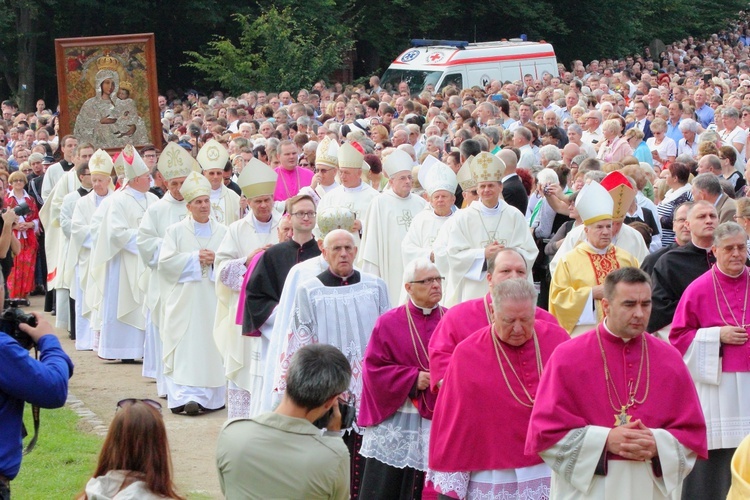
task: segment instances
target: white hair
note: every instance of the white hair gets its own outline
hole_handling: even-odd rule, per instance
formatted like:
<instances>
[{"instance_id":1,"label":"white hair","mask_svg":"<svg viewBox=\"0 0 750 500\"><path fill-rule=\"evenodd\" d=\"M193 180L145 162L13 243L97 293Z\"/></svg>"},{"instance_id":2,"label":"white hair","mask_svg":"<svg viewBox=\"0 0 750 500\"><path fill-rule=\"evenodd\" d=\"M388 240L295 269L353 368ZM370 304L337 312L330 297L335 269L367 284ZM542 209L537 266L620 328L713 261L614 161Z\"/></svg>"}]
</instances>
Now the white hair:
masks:
<instances>
[{"instance_id":1,"label":"white hair","mask_svg":"<svg viewBox=\"0 0 750 500\"><path fill-rule=\"evenodd\" d=\"M539 149L539 157L549 161L553 161L562 160L562 156L559 148L551 144L543 146Z\"/></svg>"},{"instance_id":2,"label":"white hair","mask_svg":"<svg viewBox=\"0 0 750 500\"><path fill-rule=\"evenodd\" d=\"M423 257L419 257L411 261L405 266L403 276L403 283L408 283L414 280L419 271L431 271L433 270L438 271L437 266L427 258Z\"/></svg>"},{"instance_id":3,"label":"white hair","mask_svg":"<svg viewBox=\"0 0 750 500\"><path fill-rule=\"evenodd\" d=\"M543 168L537 175L537 184L555 184L555 185L559 184L559 178L557 174L553 169L549 168Z\"/></svg>"},{"instance_id":4,"label":"white hair","mask_svg":"<svg viewBox=\"0 0 750 500\"><path fill-rule=\"evenodd\" d=\"M330 248L331 240L336 237L344 235L348 236L353 246L355 242L353 235L348 231L344 229L334 229L328 233L325 237L323 241L323 246L326 250Z\"/></svg>"}]
</instances>

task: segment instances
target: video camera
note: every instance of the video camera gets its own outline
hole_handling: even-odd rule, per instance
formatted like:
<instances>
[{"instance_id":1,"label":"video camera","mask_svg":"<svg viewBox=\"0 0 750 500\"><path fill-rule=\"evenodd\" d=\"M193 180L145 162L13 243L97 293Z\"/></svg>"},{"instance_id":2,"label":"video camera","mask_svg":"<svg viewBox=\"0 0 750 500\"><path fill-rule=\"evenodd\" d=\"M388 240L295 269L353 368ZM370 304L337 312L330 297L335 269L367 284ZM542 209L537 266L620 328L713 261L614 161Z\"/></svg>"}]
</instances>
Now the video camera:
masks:
<instances>
[{"instance_id":1,"label":"video camera","mask_svg":"<svg viewBox=\"0 0 750 500\"><path fill-rule=\"evenodd\" d=\"M14 307L10 307L0 312L0 330L13 338L23 347L28 350L36 345L33 339L26 333L19 329L19 324L27 324L33 327L37 327L37 320L34 315L26 313L21 309Z\"/></svg>"}]
</instances>

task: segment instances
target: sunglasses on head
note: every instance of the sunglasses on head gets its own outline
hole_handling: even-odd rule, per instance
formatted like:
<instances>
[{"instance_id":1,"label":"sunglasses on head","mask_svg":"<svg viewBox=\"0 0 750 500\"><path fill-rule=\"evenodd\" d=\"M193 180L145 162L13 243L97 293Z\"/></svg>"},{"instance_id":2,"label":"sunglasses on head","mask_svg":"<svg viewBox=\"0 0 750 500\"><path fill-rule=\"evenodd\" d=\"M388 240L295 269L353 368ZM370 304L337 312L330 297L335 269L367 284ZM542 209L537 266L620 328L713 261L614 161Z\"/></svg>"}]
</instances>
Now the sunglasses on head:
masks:
<instances>
[{"instance_id":1,"label":"sunglasses on head","mask_svg":"<svg viewBox=\"0 0 750 500\"><path fill-rule=\"evenodd\" d=\"M124 408L134 404L137 402L142 402L150 406L155 409L161 413L162 409L162 405L157 401L150 399L126 398L127 399L120 400L117 404L117 409Z\"/></svg>"}]
</instances>

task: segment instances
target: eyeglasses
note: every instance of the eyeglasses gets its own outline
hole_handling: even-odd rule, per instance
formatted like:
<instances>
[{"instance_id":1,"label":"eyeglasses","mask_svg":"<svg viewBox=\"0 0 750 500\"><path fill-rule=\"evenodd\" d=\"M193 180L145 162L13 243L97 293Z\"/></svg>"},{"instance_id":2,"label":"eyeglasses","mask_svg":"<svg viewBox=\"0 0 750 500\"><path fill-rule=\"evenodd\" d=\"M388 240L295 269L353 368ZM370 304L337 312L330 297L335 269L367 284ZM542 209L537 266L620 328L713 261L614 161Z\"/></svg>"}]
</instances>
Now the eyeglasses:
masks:
<instances>
[{"instance_id":1,"label":"eyeglasses","mask_svg":"<svg viewBox=\"0 0 750 500\"><path fill-rule=\"evenodd\" d=\"M422 280L417 280L411 281L408 283L415 284L430 285L434 283L442 284L445 279L445 278L441 276L436 276L438 277L434 277L426 278Z\"/></svg>"},{"instance_id":2,"label":"eyeglasses","mask_svg":"<svg viewBox=\"0 0 750 500\"><path fill-rule=\"evenodd\" d=\"M117 409L124 408L133 404L137 402L142 402L150 406L160 412L161 414L162 410L162 405L157 401L150 399L126 398L127 399L120 400L117 404Z\"/></svg>"},{"instance_id":3,"label":"eyeglasses","mask_svg":"<svg viewBox=\"0 0 750 500\"><path fill-rule=\"evenodd\" d=\"M26 181L25 179L14 179L14 180L10 182L13 183L18 183L16 182L24 183L25 185Z\"/></svg>"},{"instance_id":4,"label":"eyeglasses","mask_svg":"<svg viewBox=\"0 0 750 500\"><path fill-rule=\"evenodd\" d=\"M144 158L154 159L158 156L155 154L147 154L142 157Z\"/></svg>"},{"instance_id":5,"label":"eyeglasses","mask_svg":"<svg viewBox=\"0 0 750 500\"><path fill-rule=\"evenodd\" d=\"M291 213L291 215L296 217L299 219L306 219L304 218L310 219L314 218L316 216L316 212L294 212L296 213Z\"/></svg>"}]
</instances>

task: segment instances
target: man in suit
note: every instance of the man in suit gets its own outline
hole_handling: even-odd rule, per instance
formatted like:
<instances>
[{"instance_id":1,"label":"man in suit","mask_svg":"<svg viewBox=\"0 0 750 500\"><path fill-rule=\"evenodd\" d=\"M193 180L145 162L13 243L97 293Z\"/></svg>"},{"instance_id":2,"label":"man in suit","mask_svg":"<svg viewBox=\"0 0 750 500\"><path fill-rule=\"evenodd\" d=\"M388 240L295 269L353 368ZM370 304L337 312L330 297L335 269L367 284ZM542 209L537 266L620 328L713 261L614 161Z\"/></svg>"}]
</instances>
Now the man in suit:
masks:
<instances>
[{"instance_id":1,"label":"man in suit","mask_svg":"<svg viewBox=\"0 0 750 500\"><path fill-rule=\"evenodd\" d=\"M650 127L651 121L646 118L648 110L648 104L642 100L636 100L633 105L633 112L635 117L635 121L629 124L626 128L626 130L635 127L642 131L644 134L644 141L653 136Z\"/></svg>"},{"instance_id":2,"label":"man in suit","mask_svg":"<svg viewBox=\"0 0 750 500\"><path fill-rule=\"evenodd\" d=\"M517 163L518 159L513 151L509 149L503 149L496 156L504 162L506 167L504 175L502 179L502 195L505 202L521 211L522 214L526 214L528 202L528 196L520 178L516 173Z\"/></svg>"},{"instance_id":3,"label":"man in suit","mask_svg":"<svg viewBox=\"0 0 750 500\"><path fill-rule=\"evenodd\" d=\"M736 213L736 202L724 193L719 178L715 175L711 173L704 173L696 176L692 184L692 194L695 201L705 200L714 205L718 213L719 219L719 223L729 222L733 221L733 218Z\"/></svg>"}]
</instances>

